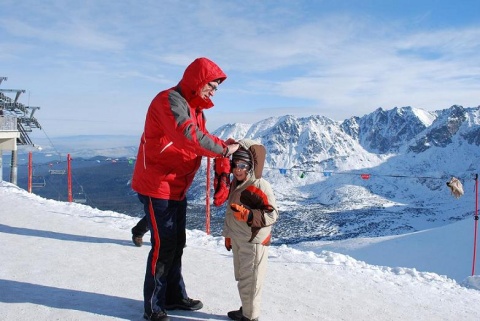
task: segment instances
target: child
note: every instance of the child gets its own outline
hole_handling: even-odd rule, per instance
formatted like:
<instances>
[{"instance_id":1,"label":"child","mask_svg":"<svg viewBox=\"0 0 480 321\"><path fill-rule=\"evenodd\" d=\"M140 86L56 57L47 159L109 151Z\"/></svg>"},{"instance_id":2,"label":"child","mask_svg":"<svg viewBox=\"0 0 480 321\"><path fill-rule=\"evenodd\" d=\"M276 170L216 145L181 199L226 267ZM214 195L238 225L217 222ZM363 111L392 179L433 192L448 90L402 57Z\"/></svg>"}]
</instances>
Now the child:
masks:
<instances>
[{"instance_id":1,"label":"child","mask_svg":"<svg viewBox=\"0 0 480 321\"><path fill-rule=\"evenodd\" d=\"M271 239L271 230L278 217L275 198L270 184L262 178L262 174L266 154L264 146L252 140L245 139L238 142L241 146L232 156L231 170L234 176L231 184L226 213L223 232L225 239L225 245L228 251L233 250L234 272L242 305L239 310L227 312L228 317L233 320L250 321L257 321L260 313L261 295L267 266L268 254L268 249Z\"/></svg>"}]
</instances>

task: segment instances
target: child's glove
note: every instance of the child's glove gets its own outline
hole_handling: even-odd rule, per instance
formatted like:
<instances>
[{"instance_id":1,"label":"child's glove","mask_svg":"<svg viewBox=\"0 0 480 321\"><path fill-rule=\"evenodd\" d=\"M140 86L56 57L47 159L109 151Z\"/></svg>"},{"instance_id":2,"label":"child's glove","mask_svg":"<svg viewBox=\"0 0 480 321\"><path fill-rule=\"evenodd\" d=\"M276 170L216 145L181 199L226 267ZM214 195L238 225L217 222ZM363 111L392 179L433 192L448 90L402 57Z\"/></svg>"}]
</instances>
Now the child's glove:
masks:
<instances>
[{"instance_id":1,"label":"child's glove","mask_svg":"<svg viewBox=\"0 0 480 321\"><path fill-rule=\"evenodd\" d=\"M253 213L247 208L243 206L238 204L233 203L230 205L233 212L233 216L234 214L235 219L246 222L252 219Z\"/></svg>"},{"instance_id":2,"label":"child's glove","mask_svg":"<svg viewBox=\"0 0 480 321\"><path fill-rule=\"evenodd\" d=\"M223 158L215 158L214 161L215 176L214 177L214 205L218 207L222 205L228 198L230 182L230 160L227 156Z\"/></svg>"},{"instance_id":3,"label":"child's glove","mask_svg":"<svg viewBox=\"0 0 480 321\"><path fill-rule=\"evenodd\" d=\"M226 247L227 251L230 251L232 248L231 242L231 238L225 238L225 249Z\"/></svg>"}]
</instances>

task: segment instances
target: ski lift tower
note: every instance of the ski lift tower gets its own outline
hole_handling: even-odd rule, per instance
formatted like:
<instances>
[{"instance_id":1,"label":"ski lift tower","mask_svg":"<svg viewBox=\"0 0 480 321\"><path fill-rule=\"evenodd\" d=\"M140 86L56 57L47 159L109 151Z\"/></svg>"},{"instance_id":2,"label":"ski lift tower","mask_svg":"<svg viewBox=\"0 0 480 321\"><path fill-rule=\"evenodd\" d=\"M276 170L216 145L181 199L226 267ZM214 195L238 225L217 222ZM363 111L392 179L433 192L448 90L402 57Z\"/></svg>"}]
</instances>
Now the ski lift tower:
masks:
<instances>
[{"instance_id":1,"label":"ski lift tower","mask_svg":"<svg viewBox=\"0 0 480 321\"><path fill-rule=\"evenodd\" d=\"M0 88L0 181L3 181L3 150L11 150L11 163L10 182L16 185L17 183L17 145L34 145L29 136L33 129L41 129L39 122L33 116L35 112L39 107L26 106L18 102L20 95L26 90L14 89L4 89ZM0 85L7 80L7 77L0 77ZM6 93L15 94L14 98L7 96Z\"/></svg>"}]
</instances>

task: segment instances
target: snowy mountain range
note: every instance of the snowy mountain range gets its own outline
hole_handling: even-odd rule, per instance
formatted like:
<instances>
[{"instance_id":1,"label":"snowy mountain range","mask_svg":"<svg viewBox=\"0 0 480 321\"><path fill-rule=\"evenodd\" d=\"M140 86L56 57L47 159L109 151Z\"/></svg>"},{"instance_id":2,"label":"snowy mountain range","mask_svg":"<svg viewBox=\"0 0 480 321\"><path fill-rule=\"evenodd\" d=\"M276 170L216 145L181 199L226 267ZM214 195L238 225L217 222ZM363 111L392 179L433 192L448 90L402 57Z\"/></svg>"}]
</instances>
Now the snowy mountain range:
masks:
<instances>
[{"instance_id":1,"label":"snowy mountain range","mask_svg":"<svg viewBox=\"0 0 480 321\"><path fill-rule=\"evenodd\" d=\"M474 215L475 203L474 186L480 152L480 107L468 108L455 105L447 109L431 112L411 107L394 108L390 110L379 108L372 113L338 122L319 115L300 118L290 115L269 118L253 124L226 124L213 132L223 138L248 138L257 140L264 144L268 152L264 176L273 186L281 212L281 218L276 227L276 243L295 243L311 240L336 240L356 237L396 235L444 225ZM74 140L70 138L62 142L74 157L90 157L94 155L102 155L106 157L134 157L138 137L110 137L106 144L96 151L85 136ZM202 166L189 193L190 204L199 217L204 217L206 179L206 166ZM125 166L122 184L115 180L115 185L102 182L104 188L112 192L121 185L123 195L128 195L132 202L139 203L129 189L128 177L133 167ZM465 190L465 195L458 199L452 197L446 183L452 176L460 178ZM212 208L212 233L219 233L223 220L223 208ZM97 147L104 140L100 137L95 137ZM52 153L47 146L43 153ZM90 188L83 184L87 193ZM202 229L201 225L191 227Z\"/></svg>"},{"instance_id":2,"label":"snowy mountain range","mask_svg":"<svg viewBox=\"0 0 480 321\"><path fill-rule=\"evenodd\" d=\"M224 138L248 138L258 140L266 146L268 152L265 178L273 184L283 215L277 231L282 242L297 242L307 240L341 239L362 236L380 236L411 232L442 225L473 215L475 206L473 189L480 153L480 108L466 108L455 105L447 109L434 112L408 107L396 108L389 110L378 109L362 117L353 117L342 122L337 122L322 116L299 118L292 116L272 117L251 125L241 124L230 124L221 127L214 133ZM458 200L452 197L446 183L453 176L459 178L464 186L466 194ZM192 192L198 200L204 199L204 173L200 173Z\"/></svg>"}]
</instances>

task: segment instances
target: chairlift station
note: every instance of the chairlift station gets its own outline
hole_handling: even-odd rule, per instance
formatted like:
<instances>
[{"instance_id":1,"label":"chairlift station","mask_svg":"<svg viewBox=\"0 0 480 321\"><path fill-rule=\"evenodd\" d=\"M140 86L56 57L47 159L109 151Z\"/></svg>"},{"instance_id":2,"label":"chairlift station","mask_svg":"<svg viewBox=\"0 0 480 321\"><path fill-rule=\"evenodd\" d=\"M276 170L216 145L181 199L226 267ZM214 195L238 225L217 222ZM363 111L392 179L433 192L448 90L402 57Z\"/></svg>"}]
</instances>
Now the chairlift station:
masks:
<instances>
[{"instance_id":1,"label":"chairlift station","mask_svg":"<svg viewBox=\"0 0 480 321\"><path fill-rule=\"evenodd\" d=\"M40 107L27 106L19 102L20 95L26 91L22 89L8 89L0 88L0 181L3 181L3 151L11 151L11 161L10 182L17 185L17 173L18 169L17 160L17 145L29 145L34 146L34 145L28 134L35 129L41 129L40 124L34 116L35 113ZM0 77L0 87L8 77Z\"/></svg>"}]
</instances>

